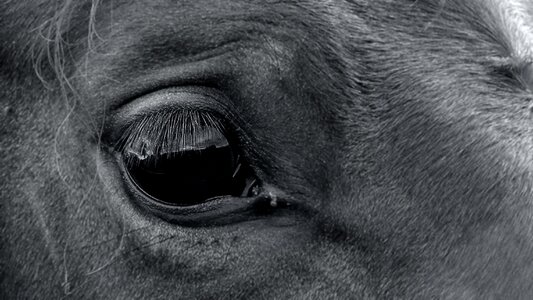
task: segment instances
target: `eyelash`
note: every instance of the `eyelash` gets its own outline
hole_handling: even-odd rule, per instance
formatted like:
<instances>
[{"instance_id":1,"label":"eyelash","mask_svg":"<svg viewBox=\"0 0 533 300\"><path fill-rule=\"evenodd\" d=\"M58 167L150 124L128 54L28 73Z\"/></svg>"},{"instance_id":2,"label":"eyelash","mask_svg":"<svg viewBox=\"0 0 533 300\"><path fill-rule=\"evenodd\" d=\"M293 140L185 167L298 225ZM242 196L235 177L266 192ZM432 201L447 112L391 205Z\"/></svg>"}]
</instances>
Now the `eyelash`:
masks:
<instances>
[{"instance_id":1,"label":"eyelash","mask_svg":"<svg viewBox=\"0 0 533 300\"><path fill-rule=\"evenodd\" d=\"M168 109L148 114L128 125L123 131L114 148L116 152L121 153L126 159L127 163L144 159L150 156L155 156L172 152L177 152L185 150L192 145L196 145L201 144L202 140L212 140L212 138L222 135L229 140L232 136L224 118L212 112L203 110L187 108L185 109Z\"/></svg>"}]
</instances>

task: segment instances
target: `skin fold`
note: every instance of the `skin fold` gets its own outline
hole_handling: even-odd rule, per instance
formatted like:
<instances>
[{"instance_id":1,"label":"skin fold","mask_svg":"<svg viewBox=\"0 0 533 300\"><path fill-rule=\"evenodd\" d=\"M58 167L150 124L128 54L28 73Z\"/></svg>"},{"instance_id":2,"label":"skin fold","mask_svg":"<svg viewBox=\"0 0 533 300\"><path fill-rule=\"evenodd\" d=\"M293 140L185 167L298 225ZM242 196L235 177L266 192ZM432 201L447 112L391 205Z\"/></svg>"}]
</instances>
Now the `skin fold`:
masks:
<instances>
[{"instance_id":1,"label":"skin fold","mask_svg":"<svg viewBox=\"0 0 533 300\"><path fill-rule=\"evenodd\" d=\"M533 8L527 1L462 1L456 0L298 1L163 1L3 1L0 10L0 299L514 299L533 298L533 164L532 69L527 29ZM184 218L155 213L141 205L127 181L112 143L125 123L152 109L197 105L193 94L203 94L204 107L219 109L242 130L244 152L262 184L261 194L248 202L238 197L219 204L225 208L215 223L209 210L200 223L195 211L179 212Z\"/></svg>"}]
</instances>

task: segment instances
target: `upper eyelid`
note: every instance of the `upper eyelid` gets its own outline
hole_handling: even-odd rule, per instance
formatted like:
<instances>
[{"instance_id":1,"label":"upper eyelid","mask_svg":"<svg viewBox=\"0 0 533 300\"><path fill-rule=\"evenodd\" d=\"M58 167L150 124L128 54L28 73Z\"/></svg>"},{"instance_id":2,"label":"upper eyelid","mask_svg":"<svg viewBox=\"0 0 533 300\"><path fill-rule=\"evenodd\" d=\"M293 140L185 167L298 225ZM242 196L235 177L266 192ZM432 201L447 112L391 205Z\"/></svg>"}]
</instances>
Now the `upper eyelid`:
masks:
<instances>
[{"instance_id":1,"label":"upper eyelid","mask_svg":"<svg viewBox=\"0 0 533 300\"><path fill-rule=\"evenodd\" d=\"M102 138L102 146L109 151L119 154L116 144L129 126L132 126L150 114L156 114L164 111L188 109L199 110L215 115L219 117L224 126L223 133L230 143L234 143L239 146L245 156L253 160L259 159L260 155L258 155L255 145L256 138L253 127L245 117L240 115L241 112L233 101L222 92L214 88L201 86L175 86L170 88L164 88L155 92L149 93L127 102L120 107L110 112ZM166 93L171 94L175 97L179 95L182 99L169 98L167 99L162 95Z\"/></svg>"},{"instance_id":2,"label":"upper eyelid","mask_svg":"<svg viewBox=\"0 0 533 300\"><path fill-rule=\"evenodd\" d=\"M120 107L111 113L118 120L127 120L166 108L200 108L213 109L222 113L228 110L228 102L226 97L221 93L211 88L194 86L186 86L182 87L178 87L164 88L138 97Z\"/></svg>"},{"instance_id":3,"label":"upper eyelid","mask_svg":"<svg viewBox=\"0 0 533 300\"><path fill-rule=\"evenodd\" d=\"M205 114L218 119L223 134L229 134L228 138L232 139L247 145L252 145L252 132L250 126L238 113L232 102L222 93L212 88L196 86L189 86L187 87L176 87L160 90L154 93L150 93L129 102L119 109L109 118L104 137L106 144L116 151L117 149L116 144L129 127L137 127L148 116L161 114L172 115L172 111L188 110L201 111Z\"/></svg>"},{"instance_id":4,"label":"upper eyelid","mask_svg":"<svg viewBox=\"0 0 533 300\"><path fill-rule=\"evenodd\" d=\"M225 62L239 56L242 51L242 43L235 42L225 45L220 45L216 48L201 54L191 56L184 60L160 60L161 65L154 65L153 57L149 58L151 62L139 63L139 59L144 59L150 56L129 56L124 54L130 52L118 49L110 49L108 53L113 53L113 56L99 54L92 57L88 73L91 78L90 85L86 86L86 93L97 103L104 103L107 110L103 113L108 113L117 110L126 105L131 101L160 90L176 87L202 86L211 86L222 78L231 77L232 71ZM138 45L136 49L147 49L147 46ZM105 74L101 74L101 70L106 70ZM151 66L148 70L145 66Z\"/></svg>"},{"instance_id":5,"label":"upper eyelid","mask_svg":"<svg viewBox=\"0 0 533 300\"><path fill-rule=\"evenodd\" d=\"M110 112L106 128L108 129L105 135L107 140L116 140L119 134L134 123L148 115L167 110L192 109L209 111L220 115L225 118L232 119L238 119L232 111L232 106L229 100L221 93L211 88L194 86L188 86L186 87L179 87L165 88L157 91L143 95Z\"/></svg>"}]
</instances>

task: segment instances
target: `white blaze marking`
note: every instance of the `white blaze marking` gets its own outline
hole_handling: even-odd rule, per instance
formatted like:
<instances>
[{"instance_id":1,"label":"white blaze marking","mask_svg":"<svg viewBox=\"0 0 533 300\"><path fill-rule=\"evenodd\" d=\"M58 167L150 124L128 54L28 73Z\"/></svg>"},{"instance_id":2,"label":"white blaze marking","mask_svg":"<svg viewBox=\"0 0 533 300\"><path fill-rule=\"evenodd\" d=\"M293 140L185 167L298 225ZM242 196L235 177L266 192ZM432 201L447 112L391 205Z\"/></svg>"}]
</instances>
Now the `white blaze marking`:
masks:
<instances>
[{"instance_id":1,"label":"white blaze marking","mask_svg":"<svg viewBox=\"0 0 533 300\"><path fill-rule=\"evenodd\" d=\"M497 19L502 30L508 40L507 41L512 48L512 56L524 61L531 62L533 61L533 0L486 0L487 7Z\"/></svg>"}]
</instances>

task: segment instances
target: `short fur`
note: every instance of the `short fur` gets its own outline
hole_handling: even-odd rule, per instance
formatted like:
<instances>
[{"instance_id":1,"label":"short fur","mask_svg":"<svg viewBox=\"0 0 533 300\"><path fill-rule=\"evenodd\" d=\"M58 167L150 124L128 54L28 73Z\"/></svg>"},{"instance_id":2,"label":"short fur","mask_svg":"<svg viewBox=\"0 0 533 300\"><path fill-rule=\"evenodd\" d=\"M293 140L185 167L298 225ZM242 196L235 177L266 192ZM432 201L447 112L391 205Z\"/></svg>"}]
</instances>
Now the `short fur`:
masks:
<instances>
[{"instance_id":1,"label":"short fur","mask_svg":"<svg viewBox=\"0 0 533 300\"><path fill-rule=\"evenodd\" d=\"M243 299L490 298L528 299L533 297L533 206L533 125L531 115L531 68L521 55L514 55L513 41L491 8L482 1L447 0L245 1L5 1L0 4L0 94L2 106L0 122L0 298L146 299ZM314 212L266 218L224 226L193 228L170 224L134 206L111 149L101 137L116 129L112 121L124 105L154 91L187 86L214 88L227 99L226 108L241 119L257 154L256 172L276 196L294 198Z\"/></svg>"}]
</instances>

